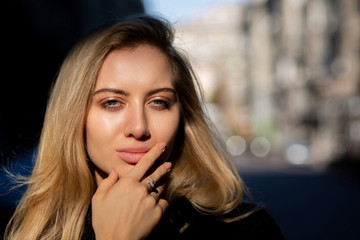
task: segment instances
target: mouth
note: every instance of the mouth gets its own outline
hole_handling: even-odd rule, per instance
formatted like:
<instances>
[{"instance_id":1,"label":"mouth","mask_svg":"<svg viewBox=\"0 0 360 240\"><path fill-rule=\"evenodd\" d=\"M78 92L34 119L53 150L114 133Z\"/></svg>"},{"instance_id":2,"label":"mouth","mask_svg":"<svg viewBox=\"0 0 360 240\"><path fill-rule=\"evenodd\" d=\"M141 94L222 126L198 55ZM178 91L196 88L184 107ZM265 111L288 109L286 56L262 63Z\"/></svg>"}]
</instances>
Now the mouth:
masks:
<instances>
[{"instance_id":1,"label":"mouth","mask_svg":"<svg viewBox=\"0 0 360 240\"><path fill-rule=\"evenodd\" d=\"M130 164L135 164L140 161L140 159L151 149L147 148L125 148L123 149L117 150L117 152L121 159L126 162Z\"/></svg>"}]
</instances>

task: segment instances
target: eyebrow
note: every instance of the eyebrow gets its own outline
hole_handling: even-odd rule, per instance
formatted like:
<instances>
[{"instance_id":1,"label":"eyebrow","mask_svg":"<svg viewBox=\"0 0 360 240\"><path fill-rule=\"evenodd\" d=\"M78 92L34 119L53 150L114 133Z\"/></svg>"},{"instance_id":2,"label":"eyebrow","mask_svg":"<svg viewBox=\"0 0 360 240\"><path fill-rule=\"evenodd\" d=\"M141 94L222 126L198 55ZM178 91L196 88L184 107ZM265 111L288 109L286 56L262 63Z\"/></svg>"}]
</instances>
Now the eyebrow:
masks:
<instances>
[{"instance_id":1,"label":"eyebrow","mask_svg":"<svg viewBox=\"0 0 360 240\"><path fill-rule=\"evenodd\" d=\"M176 101L176 93L174 89L170 88L160 88L158 89L150 90L146 95L146 97L148 97L157 93L162 92L170 92L174 94L175 98Z\"/></svg>"},{"instance_id":2,"label":"eyebrow","mask_svg":"<svg viewBox=\"0 0 360 240\"><path fill-rule=\"evenodd\" d=\"M110 92L121 95L128 96L130 95L130 93L126 91L120 89L110 88L103 88L98 90L93 93L93 96L100 93L106 92ZM146 93L146 97L148 97L157 93L162 92L170 92L174 94L174 95L176 99L176 93L174 89L170 88L160 88L156 89L153 89Z\"/></svg>"},{"instance_id":3,"label":"eyebrow","mask_svg":"<svg viewBox=\"0 0 360 240\"><path fill-rule=\"evenodd\" d=\"M106 92L110 92L115 93L121 95L127 96L131 95L127 92L123 90L112 88L102 88L104 89L100 89L94 92L93 95L93 96L100 93Z\"/></svg>"}]
</instances>

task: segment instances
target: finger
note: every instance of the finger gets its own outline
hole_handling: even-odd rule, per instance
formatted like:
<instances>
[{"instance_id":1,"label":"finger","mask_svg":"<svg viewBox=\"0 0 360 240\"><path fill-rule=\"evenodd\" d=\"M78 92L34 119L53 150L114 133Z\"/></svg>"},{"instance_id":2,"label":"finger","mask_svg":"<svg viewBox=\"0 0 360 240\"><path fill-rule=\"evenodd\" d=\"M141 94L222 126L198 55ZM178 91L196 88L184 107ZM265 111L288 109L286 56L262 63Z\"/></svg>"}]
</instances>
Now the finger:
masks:
<instances>
[{"instance_id":1,"label":"finger","mask_svg":"<svg viewBox=\"0 0 360 240\"><path fill-rule=\"evenodd\" d=\"M102 196L106 194L114 184L118 181L119 177L118 173L114 170L112 170L107 178L104 179L99 185L97 189L95 194L98 196Z\"/></svg>"},{"instance_id":2,"label":"finger","mask_svg":"<svg viewBox=\"0 0 360 240\"><path fill-rule=\"evenodd\" d=\"M170 162L166 162L161 165L152 173L148 176L150 178L156 181L157 182L166 174L171 170L172 163Z\"/></svg>"},{"instance_id":3,"label":"finger","mask_svg":"<svg viewBox=\"0 0 360 240\"><path fill-rule=\"evenodd\" d=\"M149 192L153 191L154 188L155 190L156 181L150 178L145 178L147 179L142 180L141 184L145 185L147 187L148 191Z\"/></svg>"},{"instance_id":4,"label":"finger","mask_svg":"<svg viewBox=\"0 0 360 240\"><path fill-rule=\"evenodd\" d=\"M164 186L162 185L160 186L158 186L154 191L150 192L150 195L158 202L160 198L160 196L164 189Z\"/></svg>"},{"instance_id":5,"label":"finger","mask_svg":"<svg viewBox=\"0 0 360 240\"><path fill-rule=\"evenodd\" d=\"M168 203L165 199L159 199L158 204L157 206L160 207L161 211L162 209L162 213L163 215L166 210L169 204Z\"/></svg>"},{"instance_id":6,"label":"finger","mask_svg":"<svg viewBox=\"0 0 360 240\"><path fill-rule=\"evenodd\" d=\"M151 191L154 187L155 186L151 186L151 181L152 181L156 184L164 175L170 171L172 165L171 162L165 162L156 169L153 173L148 176L143 180L141 181L144 183L149 187L149 191Z\"/></svg>"},{"instance_id":7,"label":"finger","mask_svg":"<svg viewBox=\"0 0 360 240\"><path fill-rule=\"evenodd\" d=\"M152 166L159 157L165 150L166 146L165 142L158 144L148 151L140 160L129 173L128 176L130 176L138 180L139 181L143 178L146 173Z\"/></svg>"}]
</instances>

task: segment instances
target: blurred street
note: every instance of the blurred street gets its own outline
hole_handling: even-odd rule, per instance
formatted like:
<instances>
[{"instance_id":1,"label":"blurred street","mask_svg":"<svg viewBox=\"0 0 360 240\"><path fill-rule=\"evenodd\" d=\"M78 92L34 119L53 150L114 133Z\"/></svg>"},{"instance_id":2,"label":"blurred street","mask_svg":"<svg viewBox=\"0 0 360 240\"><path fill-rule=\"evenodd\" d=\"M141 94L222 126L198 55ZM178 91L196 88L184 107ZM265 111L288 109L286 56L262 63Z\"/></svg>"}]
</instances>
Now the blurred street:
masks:
<instances>
[{"instance_id":1,"label":"blurred street","mask_svg":"<svg viewBox=\"0 0 360 240\"><path fill-rule=\"evenodd\" d=\"M286 166L268 167L259 165L250 167L243 166L243 169L239 169L240 174L257 202L264 205L275 219L280 227L286 239L294 240L313 239L359 239L360 233L359 223L360 209L360 166L355 166L350 164L338 163L321 170L315 170L309 167L291 166Z\"/></svg>"}]
</instances>

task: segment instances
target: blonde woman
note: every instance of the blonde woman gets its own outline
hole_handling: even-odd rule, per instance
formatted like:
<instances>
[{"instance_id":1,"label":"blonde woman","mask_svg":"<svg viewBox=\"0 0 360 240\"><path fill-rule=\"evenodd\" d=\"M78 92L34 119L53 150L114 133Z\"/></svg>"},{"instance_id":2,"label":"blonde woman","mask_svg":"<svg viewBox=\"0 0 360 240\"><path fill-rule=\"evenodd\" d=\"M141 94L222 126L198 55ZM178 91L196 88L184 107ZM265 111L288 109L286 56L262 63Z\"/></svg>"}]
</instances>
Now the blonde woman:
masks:
<instances>
[{"instance_id":1,"label":"blonde woman","mask_svg":"<svg viewBox=\"0 0 360 240\"><path fill-rule=\"evenodd\" d=\"M147 16L130 18L109 27L100 29L90 34L74 47L63 63L49 99L35 167L27 183L28 187L6 230L6 239L152 239L198 239L219 237L223 239L236 238L256 239L263 236L274 239L283 238L275 223L265 210L242 202L244 187L236 171L213 131L209 122L202 110L200 89L188 61L172 44L174 32L166 21Z\"/></svg>"}]
</instances>

